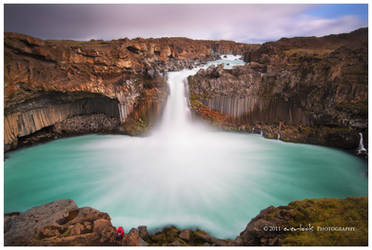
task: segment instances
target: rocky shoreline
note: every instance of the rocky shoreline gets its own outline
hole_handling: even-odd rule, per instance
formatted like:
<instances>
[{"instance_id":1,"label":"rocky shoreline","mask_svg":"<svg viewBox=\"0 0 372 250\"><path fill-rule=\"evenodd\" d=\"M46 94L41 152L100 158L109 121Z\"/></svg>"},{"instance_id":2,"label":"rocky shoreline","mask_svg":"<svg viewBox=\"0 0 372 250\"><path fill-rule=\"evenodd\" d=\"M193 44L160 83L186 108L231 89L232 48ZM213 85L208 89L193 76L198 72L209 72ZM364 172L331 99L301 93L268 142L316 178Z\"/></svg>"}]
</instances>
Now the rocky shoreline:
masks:
<instances>
[{"instance_id":1,"label":"rocky shoreline","mask_svg":"<svg viewBox=\"0 0 372 250\"><path fill-rule=\"evenodd\" d=\"M141 226L129 230L125 227L126 233L122 240L116 240L116 229L111 223L111 219L108 214L89 207L79 208L73 200L60 200L32 208L22 213L4 214L4 234L5 246L139 246L285 246L317 246L321 245L340 246L363 246L368 245L368 197L351 197L344 199L331 198L315 199L309 199L291 202L288 206L270 207L263 210L249 222L245 230L234 239L218 239L199 229L179 229L173 225L159 230L148 231L146 226Z\"/></svg>"}]
</instances>

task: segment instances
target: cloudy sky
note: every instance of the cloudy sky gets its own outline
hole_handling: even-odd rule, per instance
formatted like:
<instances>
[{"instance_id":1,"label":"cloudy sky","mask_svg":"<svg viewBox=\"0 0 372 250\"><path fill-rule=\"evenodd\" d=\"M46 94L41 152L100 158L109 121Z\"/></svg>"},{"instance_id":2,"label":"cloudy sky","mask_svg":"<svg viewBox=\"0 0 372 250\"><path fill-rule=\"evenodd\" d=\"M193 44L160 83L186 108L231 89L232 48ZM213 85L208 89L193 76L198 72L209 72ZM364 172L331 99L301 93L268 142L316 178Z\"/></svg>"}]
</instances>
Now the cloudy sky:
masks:
<instances>
[{"instance_id":1,"label":"cloudy sky","mask_svg":"<svg viewBox=\"0 0 372 250\"><path fill-rule=\"evenodd\" d=\"M101 39L108 40L126 37L130 38L141 37L166 37L181 36L195 39L232 40L243 42L253 43L277 40L282 37L305 36L319 36L338 33L349 32L359 28L368 26L368 4L350 5L341 4L333 5L307 5L303 4L287 5L279 5L265 4L261 5L243 4L179 4L173 5L167 4L137 5L131 4L109 5L36 5L4 4L4 31L22 33L45 39L67 39L78 40Z\"/></svg>"}]
</instances>

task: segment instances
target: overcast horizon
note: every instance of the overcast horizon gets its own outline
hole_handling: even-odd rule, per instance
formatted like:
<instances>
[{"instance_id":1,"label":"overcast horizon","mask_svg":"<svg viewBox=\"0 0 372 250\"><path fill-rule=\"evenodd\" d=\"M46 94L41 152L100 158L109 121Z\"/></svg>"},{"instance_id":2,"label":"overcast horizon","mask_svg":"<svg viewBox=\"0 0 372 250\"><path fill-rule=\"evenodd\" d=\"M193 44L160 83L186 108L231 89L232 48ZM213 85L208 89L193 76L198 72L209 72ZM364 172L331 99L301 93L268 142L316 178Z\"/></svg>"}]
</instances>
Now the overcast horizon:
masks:
<instances>
[{"instance_id":1,"label":"overcast horizon","mask_svg":"<svg viewBox=\"0 0 372 250\"><path fill-rule=\"evenodd\" d=\"M77 4L55 4L51 5L43 4L4 4L4 31L21 33L44 39L73 40L83 40L98 39L111 40L127 37L131 39L138 37L148 38L169 37L187 37L192 39L213 40L230 40L248 43L259 43L278 40L283 37L308 36L321 36L349 32L364 27L368 27L368 4L246 4L111 4L103 5L91 4L87 5Z\"/></svg>"}]
</instances>

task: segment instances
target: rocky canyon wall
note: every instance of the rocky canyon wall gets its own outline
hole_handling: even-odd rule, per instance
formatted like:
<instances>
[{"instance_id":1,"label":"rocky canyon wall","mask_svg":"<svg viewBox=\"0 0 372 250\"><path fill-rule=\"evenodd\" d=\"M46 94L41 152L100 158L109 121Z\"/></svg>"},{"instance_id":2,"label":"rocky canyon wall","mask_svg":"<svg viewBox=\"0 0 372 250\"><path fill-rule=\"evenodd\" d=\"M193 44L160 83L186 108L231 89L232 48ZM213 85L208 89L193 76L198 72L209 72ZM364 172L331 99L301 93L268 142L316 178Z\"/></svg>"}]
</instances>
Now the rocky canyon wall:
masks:
<instances>
[{"instance_id":1,"label":"rocky canyon wall","mask_svg":"<svg viewBox=\"0 0 372 250\"><path fill-rule=\"evenodd\" d=\"M22 137L30 135L44 128L58 124L60 133L64 130L61 122L74 117L98 114L103 114L102 119L108 118L117 121L112 124L118 126L120 119L118 101L99 94L83 93L81 92L65 93L50 91L52 92L46 92L37 98L28 100L5 110L6 114L4 121L4 136L5 150L9 150L12 146L17 147L11 144L18 141L17 137ZM113 130L116 126L106 126L107 131ZM101 122L96 123L103 124Z\"/></svg>"},{"instance_id":2,"label":"rocky canyon wall","mask_svg":"<svg viewBox=\"0 0 372 250\"><path fill-rule=\"evenodd\" d=\"M230 70L225 70L220 67L200 71L196 76L189 78L190 104L195 113L223 128L244 131L263 132L266 137L276 138L280 132L281 140L318 144L353 149L359 145L359 131L364 135L364 142L368 144L367 130L368 126L368 50L367 29L361 29L348 34L333 35L319 38L313 37L284 39L259 45L241 44L229 41L201 41L184 38L136 39L122 39L111 41L92 40L88 42L70 41L48 41L13 33L5 33L4 40L5 59L4 72L4 135L6 150L16 148L20 142L34 142L29 137L39 138L46 128L48 139L69 134L96 132L123 133L135 135L141 134L151 127L162 112L167 96L166 75L167 71L193 67L198 64L211 60L224 53L244 54L244 59L250 64Z\"/></svg>"},{"instance_id":3,"label":"rocky canyon wall","mask_svg":"<svg viewBox=\"0 0 372 250\"><path fill-rule=\"evenodd\" d=\"M216 57L220 53L242 53L255 49L256 45L241 44L229 41L203 41L180 38L145 39L139 38L131 40L126 38L112 41L92 40L88 42L80 41L54 41L42 40L25 35L5 32L4 39L5 60L4 71L4 142L6 151L17 147L20 141L27 142L33 142L42 136L42 132L48 128L46 136L51 139L64 133L71 134L87 133L91 132L139 134L150 128L162 111L167 95L167 89L165 78L167 70L177 70L195 65ZM28 138L33 136L35 140Z\"/></svg>"},{"instance_id":4,"label":"rocky canyon wall","mask_svg":"<svg viewBox=\"0 0 372 250\"><path fill-rule=\"evenodd\" d=\"M368 32L366 28L346 34L334 35L318 38L300 38L282 39L276 42L265 43L259 49L250 51L245 54L246 65L227 70L222 67L213 67L199 72L195 76L189 77L190 104L194 113L216 125L228 129L255 132L262 132L267 138L277 138L280 133L280 140L326 145L346 149L355 149L359 146L360 131L364 138L368 137Z\"/></svg>"}]
</instances>

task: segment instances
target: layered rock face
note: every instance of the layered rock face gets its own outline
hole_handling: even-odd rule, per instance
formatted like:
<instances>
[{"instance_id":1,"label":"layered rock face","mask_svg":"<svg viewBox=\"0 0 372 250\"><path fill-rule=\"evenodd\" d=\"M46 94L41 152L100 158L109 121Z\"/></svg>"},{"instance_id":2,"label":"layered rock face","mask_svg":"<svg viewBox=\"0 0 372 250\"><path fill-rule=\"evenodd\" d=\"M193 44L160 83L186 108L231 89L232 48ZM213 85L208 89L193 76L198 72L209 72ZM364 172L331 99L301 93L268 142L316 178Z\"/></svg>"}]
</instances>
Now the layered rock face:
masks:
<instances>
[{"instance_id":1,"label":"layered rock face","mask_svg":"<svg viewBox=\"0 0 372 250\"><path fill-rule=\"evenodd\" d=\"M192 67L197 63L213 58L220 53L241 53L255 48L255 46L226 41L200 41L183 38L139 39L121 39L113 41L92 41L88 42L68 41L45 41L24 35L12 33L5 33L4 40L5 57L4 78L4 107L5 121L4 128L5 150L16 148L20 142L36 141L40 138L51 138L57 136L62 136L62 131L71 134L95 132L119 132L133 134L139 134L150 127L162 111L167 95L165 79L167 70L177 70L187 67Z\"/></svg>"},{"instance_id":2,"label":"layered rock face","mask_svg":"<svg viewBox=\"0 0 372 250\"><path fill-rule=\"evenodd\" d=\"M120 124L118 104L117 100L111 99L105 96L97 94L82 92L60 93L62 92L49 91L41 94L36 98L26 100L22 103L14 105L5 110L6 115L4 120L5 140L5 145L9 147L11 143L18 143L18 137L21 137L21 141L26 137L33 134L37 131L53 126L54 134L68 133L73 134L86 133L94 131L106 130L107 131L113 130ZM72 125L73 121L80 120L80 124L84 121L84 117L88 118L90 116L98 118L94 121L85 122L85 126ZM107 120L111 121L109 123L105 122Z\"/></svg>"},{"instance_id":3,"label":"layered rock face","mask_svg":"<svg viewBox=\"0 0 372 250\"><path fill-rule=\"evenodd\" d=\"M353 245L360 246L368 245L368 197L357 197L342 199L310 199L292 202L287 206L276 207L271 206L263 210L249 223L244 231L235 240L221 239L215 238L203 230L179 229L173 226L168 227L148 233L146 226L140 226L127 231L122 240L116 240L116 230L112 225L109 215L89 207L78 208L73 200L60 200L30 209L23 213L5 214L4 219L4 238L6 246L100 246L104 245L117 246L258 246L289 245L293 246L302 245L309 246L318 245L342 245L349 246Z\"/></svg>"},{"instance_id":4,"label":"layered rock face","mask_svg":"<svg viewBox=\"0 0 372 250\"><path fill-rule=\"evenodd\" d=\"M212 67L189 78L190 105L196 114L218 126L229 129L245 131L262 132L267 138L277 138L280 133L280 140L317 144L349 149L356 149L359 144L359 132L363 134L364 138L368 138L368 33L367 29L361 29L348 34L333 35L320 38L302 38L282 39L276 42L265 43L258 49L245 54L247 65L228 70L221 67Z\"/></svg>"}]
</instances>

